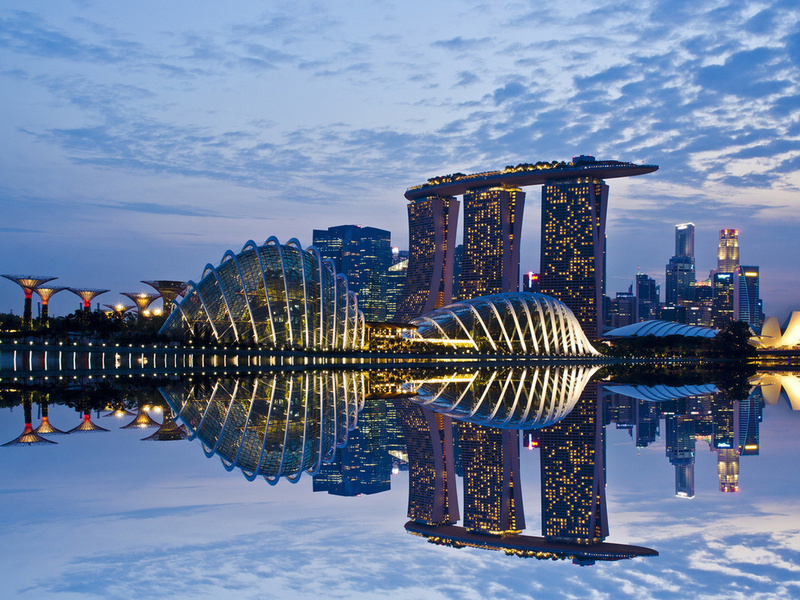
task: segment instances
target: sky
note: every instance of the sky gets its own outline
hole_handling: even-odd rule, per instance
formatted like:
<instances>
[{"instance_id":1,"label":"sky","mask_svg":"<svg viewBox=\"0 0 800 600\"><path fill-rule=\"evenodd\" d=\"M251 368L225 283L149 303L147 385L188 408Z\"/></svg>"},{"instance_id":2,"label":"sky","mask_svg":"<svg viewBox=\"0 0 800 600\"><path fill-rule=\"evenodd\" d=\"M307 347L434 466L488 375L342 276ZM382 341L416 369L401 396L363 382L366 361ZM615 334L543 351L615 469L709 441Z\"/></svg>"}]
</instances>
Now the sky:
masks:
<instances>
[{"instance_id":1,"label":"sky","mask_svg":"<svg viewBox=\"0 0 800 600\"><path fill-rule=\"evenodd\" d=\"M206 263L218 264L225 251L274 236L311 245L313 229L353 223L391 230L393 245L408 248L405 189L442 173L485 171L537 160L567 160L579 154L660 165L654 174L610 182L607 293L626 291L638 270L663 283L666 263L674 251L674 225L695 222L696 267L701 278L715 265L718 229L739 228L742 265L760 265L765 314L783 319L800 306L800 265L797 260L800 211L800 12L796 1L734 2L700 0L484 3L480 1L238 2L232 5L203 1L111 3L82 0L59 2L4 0L0 14L0 273L57 276L53 284L111 290L96 301L115 304L121 292L151 291L139 280L200 278ZM527 188L521 258L522 271L539 270L540 187ZM0 312L22 312L22 293L14 283L1 280ZM80 299L66 291L51 299L51 314L65 314L77 308Z\"/></svg>"},{"instance_id":2,"label":"sky","mask_svg":"<svg viewBox=\"0 0 800 600\"><path fill-rule=\"evenodd\" d=\"M719 493L715 456L703 441L697 443L694 499L674 496L674 469L665 455L664 436L646 448L637 448L626 430L607 427L607 488L610 542L642 545L657 550L660 556L579 567L566 562L527 560L492 551L439 547L404 532L408 494L407 472L392 477L392 491L350 498L311 492L311 477L303 476L295 486L282 479L274 488L261 479L248 483L238 470L227 472L216 456L207 460L199 442L140 442L150 431L117 429L129 419L96 418L110 432L51 437L58 445L0 448L0 571L6 596L67 600L81 598L344 598L507 599L574 598L643 600L694 597L725 600L783 600L796 597L800 588L800 509L797 503L798 471L786 468L800 459L797 437L800 416L783 401L764 409L759 455L740 458L740 493ZM522 450L520 471L528 535L540 535L539 452ZM22 407L0 410L0 443L22 433ZM79 423L80 415L65 406L51 406L50 417L54 426L67 429Z\"/></svg>"}]
</instances>

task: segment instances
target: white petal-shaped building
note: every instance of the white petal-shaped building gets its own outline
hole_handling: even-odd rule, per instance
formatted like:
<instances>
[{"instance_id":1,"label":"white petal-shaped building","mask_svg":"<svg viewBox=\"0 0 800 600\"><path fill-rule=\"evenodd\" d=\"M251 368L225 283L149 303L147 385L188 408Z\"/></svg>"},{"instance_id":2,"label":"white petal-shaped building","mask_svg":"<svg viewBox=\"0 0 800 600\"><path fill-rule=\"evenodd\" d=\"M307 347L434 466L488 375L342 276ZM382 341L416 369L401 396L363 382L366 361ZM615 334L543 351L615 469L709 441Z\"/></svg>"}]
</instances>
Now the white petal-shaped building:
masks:
<instances>
[{"instance_id":1,"label":"white petal-shaped building","mask_svg":"<svg viewBox=\"0 0 800 600\"><path fill-rule=\"evenodd\" d=\"M283 245L273 236L262 245L249 240L238 254L231 251L225 253L219 266L207 265L199 283L188 282L187 293L161 329L161 333L182 337L206 335L220 342L253 343L275 348L328 349L350 350L359 349L364 345L364 315L358 308L356 295L349 291L346 277L336 273L332 261L323 258L314 246L303 250L296 238Z\"/></svg>"},{"instance_id":2,"label":"white petal-shaped building","mask_svg":"<svg viewBox=\"0 0 800 600\"><path fill-rule=\"evenodd\" d=\"M411 321L417 328L413 335L456 348L470 348L478 352L499 354L560 355L578 356L599 354L588 341L572 311L559 301L543 294L519 292L490 295L459 302L435 310Z\"/></svg>"}]
</instances>

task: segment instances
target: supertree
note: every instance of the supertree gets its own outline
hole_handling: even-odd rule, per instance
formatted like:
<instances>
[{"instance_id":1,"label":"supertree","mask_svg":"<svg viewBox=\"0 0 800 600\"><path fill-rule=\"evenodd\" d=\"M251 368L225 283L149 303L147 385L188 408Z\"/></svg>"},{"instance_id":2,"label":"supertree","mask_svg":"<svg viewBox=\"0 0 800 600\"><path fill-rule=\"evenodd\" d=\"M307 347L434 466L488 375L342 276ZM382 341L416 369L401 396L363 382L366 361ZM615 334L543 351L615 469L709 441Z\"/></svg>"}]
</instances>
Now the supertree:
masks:
<instances>
[{"instance_id":1,"label":"supertree","mask_svg":"<svg viewBox=\"0 0 800 600\"><path fill-rule=\"evenodd\" d=\"M24 290L25 300L23 314L23 329L32 329L32 294L35 289L41 285L57 278L58 277L40 276L33 276L7 275L1 276L17 284Z\"/></svg>"},{"instance_id":2,"label":"supertree","mask_svg":"<svg viewBox=\"0 0 800 600\"><path fill-rule=\"evenodd\" d=\"M49 311L48 304L51 297L57 293L66 289L65 287L37 286L34 290L40 298L42 303L42 308L40 318L40 326L43 328L49 328Z\"/></svg>"},{"instance_id":3,"label":"supertree","mask_svg":"<svg viewBox=\"0 0 800 600\"><path fill-rule=\"evenodd\" d=\"M162 299L163 305L163 310L167 315L173 310L175 299L184 294L187 288L187 283L182 281L166 280L152 280L148 281L142 280L142 282L152 287L158 292Z\"/></svg>"}]
</instances>

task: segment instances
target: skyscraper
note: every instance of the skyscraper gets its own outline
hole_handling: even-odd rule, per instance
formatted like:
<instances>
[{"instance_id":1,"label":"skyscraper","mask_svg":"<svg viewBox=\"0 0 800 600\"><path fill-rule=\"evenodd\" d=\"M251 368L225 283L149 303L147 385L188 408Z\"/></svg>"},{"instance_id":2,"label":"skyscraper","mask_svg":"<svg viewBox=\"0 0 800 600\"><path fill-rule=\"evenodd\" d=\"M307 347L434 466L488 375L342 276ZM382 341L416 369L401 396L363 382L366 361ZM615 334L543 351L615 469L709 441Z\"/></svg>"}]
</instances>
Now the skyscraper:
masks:
<instances>
[{"instance_id":1,"label":"skyscraper","mask_svg":"<svg viewBox=\"0 0 800 600\"><path fill-rule=\"evenodd\" d=\"M694 259L694 233L695 225L692 223L676 224L675 239L675 257L689 257Z\"/></svg>"},{"instance_id":2,"label":"skyscraper","mask_svg":"<svg viewBox=\"0 0 800 600\"><path fill-rule=\"evenodd\" d=\"M723 229L719 231L719 238L717 264L717 273L733 273L739 265L739 256L738 229Z\"/></svg>"},{"instance_id":3,"label":"skyscraper","mask_svg":"<svg viewBox=\"0 0 800 600\"><path fill-rule=\"evenodd\" d=\"M519 432L515 430L499 429L462 421L458 426L463 474L464 506L463 522L467 529L484 533L501 534L518 533L525 528L519 469Z\"/></svg>"},{"instance_id":4,"label":"skyscraper","mask_svg":"<svg viewBox=\"0 0 800 600\"><path fill-rule=\"evenodd\" d=\"M583 177L564 181L548 182L543 188L542 207L541 258L540 278L542 293L553 296L568 306L578 319L588 339L596 339L602 333L603 261L605 242L606 213L609 189L602 179Z\"/></svg>"},{"instance_id":5,"label":"skyscraper","mask_svg":"<svg viewBox=\"0 0 800 600\"><path fill-rule=\"evenodd\" d=\"M669 261L666 267L666 281L665 304L669 306L685 306L693 302L696 279L694 260L688 256L673 256Z\"/></svg>"},{"instance_id":6,"label":"skyscraper","mask_svg":"<svg viewBox=\"0 0 800 600\"><path fill-rule=\"evenodd\" d=\"M657 319L660 305L660 286L657 285L654 279L645 274L636 274L636 293L637 303L636 307L637 317L637 322L649 320Z\"/></svg>"},{"instance_id":7,"label":"skyscraper","mask_svg":"<svg viewBox=\"0 0 800 600\"><path fill-rule=\"evenodd\" d=\"M460 202L453 197L447 196L429 196L411 201L408 205L409 233L409 263L406 281L394 321L407 321L450 303L452 296L453 268L453 253Z\"/></svg>"},{"instance_id":8,"label":"skyscraper","mask_svg":"<svg viewBox=\"0 0 800 600\"><path fill-rule=\"evenodd\" d=\"M597 383L589 383L571 412L560 422L541 429L539 435L541 474L542 532L546 539L571 543L590 544L602 541L608 534L604 469L604 437Z\"/></svg>"},{"instance_id":9,"label":"skyscraper","mask_svg":"<svg viewBox=\"0 0 800 600\"><path fill-rule=\"evenodd\" d=\"M381 322L387 320L386 299L388 270L391 264L391 232L376 228L353 225L343 225L321 230L313 230L313 243L323 257L332 260L338 273L342 273L347 277L349 289L357 294L359 306L367 321Z\"/></svg>"},{"instance_id":10,"label":"skyscraper","mask_svg":"<svg viewBox=\"0 0 800 600\"><path fill-rule=\"evenodd\" d=\"M519 258L521 229L525 195L521 190L494 187L468 191L464 196L464 245L460 278L459 299L468 299L497 293L518 291L519 281Z\"/></svg>"},{"instance_id":11,"label":"skyscraper","mask_svg":"<svg viewBox=\"0 0 800 600\"><path fill-rule=\"evenodd\" d=\"M733 296L733 320L746 322L756 330L760 329L762 323L761 318L762 309L759 294L759 266L740 266L734 271Z\"/></svg>"},{"instance_id":12,"label":"skyscraper","mask_svg":"<svg viewBox=\"0 0 800 600\"><path fill-rule=\"evenodd\" d=\"M409 490L408 517L413 520L431 525L456 523L459 519L458 502L455 484L452 428L452 419L422 407L406 398L397 398L392 401L396 409L396 413L405 437L409 464Z\"/></svg>"},{"instance_id":13,"label":"skyscraper","mask_svg":"<svg viewBox=\"0 0 800 600\"><path fill-rule=\"evenodd\" d=\"M713 278L712 322L713 326L719 328L733 319L734 297L734 288L733 273L716 273Z\"/></svg>"}]
</instances>

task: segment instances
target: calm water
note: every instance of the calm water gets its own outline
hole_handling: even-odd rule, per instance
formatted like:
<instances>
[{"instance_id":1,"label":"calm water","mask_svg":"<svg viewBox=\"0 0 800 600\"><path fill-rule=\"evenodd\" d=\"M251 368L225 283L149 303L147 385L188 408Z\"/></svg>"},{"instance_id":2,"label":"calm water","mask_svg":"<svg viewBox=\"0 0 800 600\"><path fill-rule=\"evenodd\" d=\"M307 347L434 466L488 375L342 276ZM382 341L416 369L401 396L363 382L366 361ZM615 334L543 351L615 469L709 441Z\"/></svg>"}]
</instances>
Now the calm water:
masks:
<instances>
[{"instance_id":1,"label":"calm water","mask_svg":"<svg viewBox=\"0 0 800 600\"><path fill-rule=\"evenodd\" d=\"M4 597L111 598L151 597L302 598L391 596L401 598L792 598L800 596L800 418L784 396L733 400L696 388L691 399L639 400L615 392L646 396L652 389L623 390L592 382L582 391L535 381L546 397L527 396L533 374L510 376L507 371L452 379L421 374L411 384L435 410L463 411L486 424L514 411L520 423L546 425L546 411L574 404L566 419L543 428L519 450L518 486L526 525L522 536L541 536L549 521L542 506L542 455L559 456L557 428L584 418L582 432L566 439L571 448L583 443L602 462L579 466L587 474L605 478L608 542L652 548L659 555L580 566L569 560L536 560L484 549L438 546L407 532L410 490L404 443L427 419L417 403L396 399L398 382L349 380L327 376L315 384L312 377L175 381L164 384L164 396L145 386L122 392L103 385L68 398L124 402L131 408L167 397L189 426L220 441L217 449L244 464L248 448L221 435L225 427L256 439L255 448L286 448L281 462L268 452L259 456L263 470L271 460L293 476L299 463L334 458L335 444L349 441L333 466L324 464L316 478L304 473L294 485L284 477L272 486L260 476L250 483L238 467L228 471L218 456L207 458L214 441L143 442L155 429L119 429L134 416L114 417L92 410L91 421L110 430L48 437L57 444L0 448L2 476L0 487L0 577ZM467 438L483 426L455 425L454 469L471 477L469 462L485 472L493 457L469 452ZM81 424L83 411L57 403L66 396L50 393L49 421L56 427L68 430ZM13 440L24 430L24 406L19 405L0 411L0 442ZM463 477L454 476L460 518L465 518ZM258 429L268 412L275 424L266 444ZM694 497L690 487L675 472L693 463ZM9 388L1 395L6 405L15 404L25 395ZM41 391L32 396L33 427L39 424ZM535 424L523 405L531 397L533 409L545 409ZM580 493L582 483L572 483L561 491ZM148 413L160 423L164 413ZM431 439L429 427L419 439Z\"/></svg>"}]
</instances>

